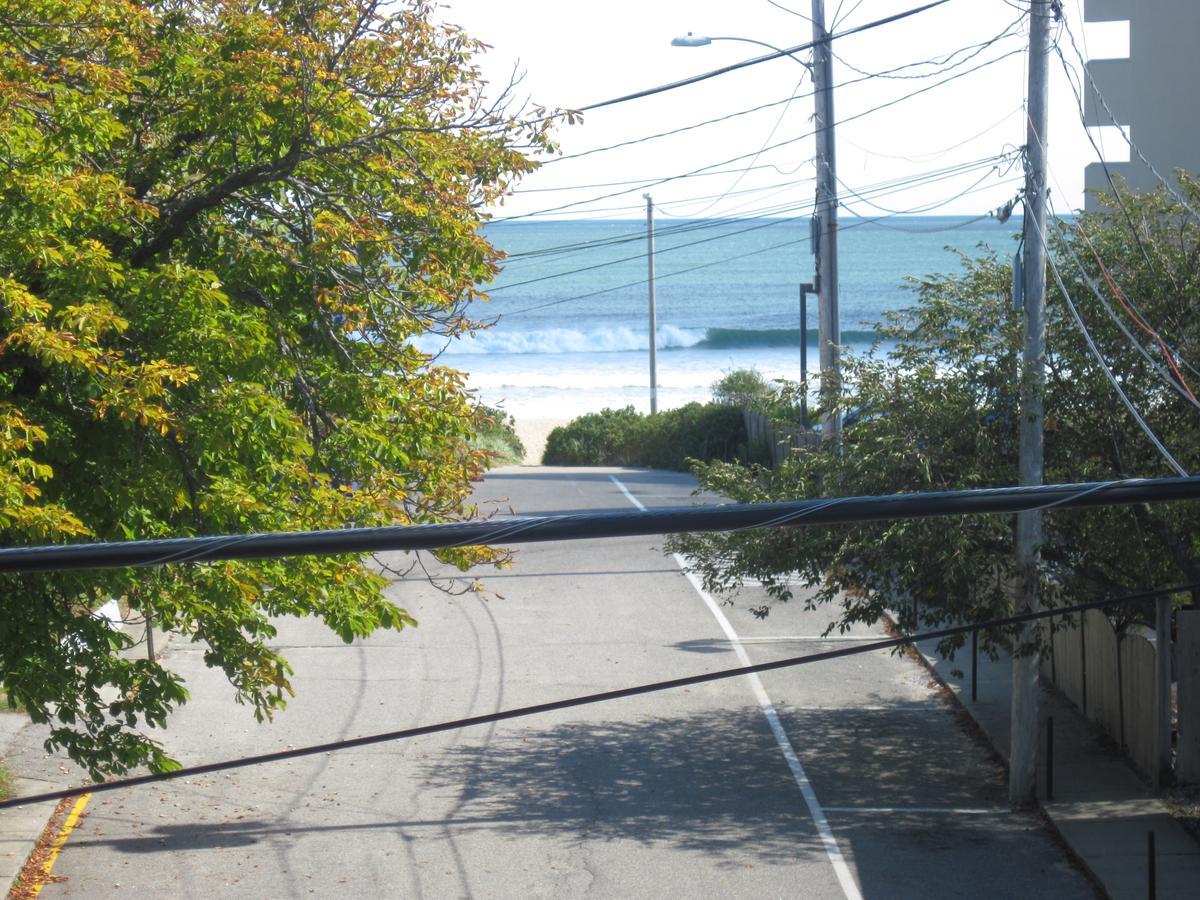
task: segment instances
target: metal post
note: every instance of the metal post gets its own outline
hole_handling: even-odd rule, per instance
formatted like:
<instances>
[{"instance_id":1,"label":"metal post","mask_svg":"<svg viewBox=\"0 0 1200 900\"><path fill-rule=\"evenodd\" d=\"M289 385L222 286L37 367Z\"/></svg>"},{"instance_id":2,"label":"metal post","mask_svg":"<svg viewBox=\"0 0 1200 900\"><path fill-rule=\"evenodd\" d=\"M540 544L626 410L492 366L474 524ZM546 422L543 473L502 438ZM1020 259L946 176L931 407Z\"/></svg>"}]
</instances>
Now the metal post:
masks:
<instances>
[{"instance_id":1,"label":"metal post","mask_svg":"<svg viewBox=\"0 0 1200 900\"><path fill-rule=\"evenodd\" d=\"M1053 801L1054 797L1054 718L1049 716L1046 721L1046 786L1045 793L1047 801Z\"/></svg>"},{"instance_id":2,"label":"metal post","mask_svg":"<svg viewBox=\"0 0 1200 900\"><path fill-rule=\"evenodd\" d=\"M977 693L978 659L978 629L971 631L971 696L972 702L977 701L978 691Z\"/></svg>"},{"instance_id":3,"label":"metal post","mask_svg":"<svg viewBox=\"0 0 1200 900\"><path fill-rule=\"evenodd\" d=\"M800 344L801 380L802 392L800 400L801 406L801 422L803 430L807 431L809 427L808 412L808 386L807 363L808 342L807 315L807 294L816 292L813 284L803 283L800 286Z\"/></svg>"},{"instance_id":4,"label":"metal post","mask_svg":"<svg viewBox=\"0 0 1200 900\"><path fill-rule=\"evenodd\" d=\"M1155 835L1155 831L1149 831L1147 842L1147 860L1148 896L1149 900L1156 900L1156 856Z\"/></svg>"},{"instance_id":5,"label":"metal post","mask_svg":"<svg viewBox=\"0 0 1200 900\"><path fill-rule=\"evenodd\" d=\"M1155 607L1156 655L1157 668L1156 689L1156 768L1154 780L1156 789L1163 790L1171 781L1172 746L1171 741L1172 729L1171 710L1172 678L1171 601L1169 596L1157 598Z\"/></svg>"},{"instance_id":6,"label":"metal post","mask_svg":"<svg viewBox=\"0 0 1200 900\"><path fill-rule=\"evenodd\" d=\"M841 416L834 412L840 394L840 369L838 357L840 330L838 303L838 237L835 123L832 80L832 50L825 27L824 0L812 0L813 46L814 59L811 69L814 87L816 129L816 198L817 236L816 285L819 303L819 356L821 373L822 435L824 439L837 439L841 429Z\"/></svg>"},{"instance_id":7,"label":"metal post","mask_svg":"<svg viewBox=\"0 0 1200 900\"><path fill-rule=\"evenodd\" d=\"M654 209L651 195L648 193L643 195L646 202L648 248L647 252L648 264L649 339L650 410L652 415L657 413L656 345L657 341L656 316L655 265Z\"/></svg>"},{"instance_id":8,"label":"metal post","mask_svg":"<svg viewBox=\"0 0 1200 900\"><path fill-rule=\"evenodd\" d=\"M153 632L153 626L152 613L147 610L144 615L146 624L146 639L148 659L154 662L155 654Z\"/></svg>"},{"instance_id":9,"label":"metal post","mask_svg":"<svg viewBox=\"0 0 1200 900\"><path fill-rule=\"evenodd\" d=\"M1046 253L1040 236L1046 234L1046 167L1048 72L1052 7L1050 0L1031 0L1026 162L1024 267L1024 337L1020 424L1019 485L1041 485L1043 478L1045 351L1045 321ZM1014 807L1024 807L1035 801L1039 654L1015 654L1013 658L1009 798ZM1040 610L1039 571L1042 518L1039 509L1017 514L1016 533L1016 592L1013 609L1018 612ZM1018 632L1017 643L1036 646L1038 628L1027 626Z\"/></svg>"}]
</instances>

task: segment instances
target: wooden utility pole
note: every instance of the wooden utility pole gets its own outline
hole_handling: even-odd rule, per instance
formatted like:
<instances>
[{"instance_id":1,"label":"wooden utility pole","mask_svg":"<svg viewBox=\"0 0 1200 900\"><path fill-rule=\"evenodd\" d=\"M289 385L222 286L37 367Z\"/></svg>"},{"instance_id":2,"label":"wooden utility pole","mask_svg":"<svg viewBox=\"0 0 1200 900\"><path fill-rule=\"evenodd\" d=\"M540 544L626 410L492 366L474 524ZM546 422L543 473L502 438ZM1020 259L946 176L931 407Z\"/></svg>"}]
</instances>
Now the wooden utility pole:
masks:
<instances>
[{"instance_id":1,"label":"wooden utility pole","mask_svg":"<svg viewBox=\"0 0 1200 900\"><path fill-rule=\"evenodd\" d=\"M648 268L649 343L650 408L651 416L657 413L656 345L656 309L654 207L651 195L647 193L643 195L646 203L648 250L647 248Z\"/></svg>"},{"instance_id":2,"label":"wooden utility pole","mask_svg":"<svg viewBox=\"0 0 1200 900\"><path fill-rule=\"evenodd\" d=\"M1047 170L1048 77L1050 45L1050 21L1055 12L1053 0L1030 0L1030 39L1028 81L1023 279L1024 335L1020 407L1019 484L1023 486L1043 484L1044 431L1046 250ZM1025 807L1035 800L1039 717L1038 686L1039 654L1027 654L1013 657L1009 796L1013 807ZM1017 513L1014 612L1032 612L1040 609L1040 547L1043 537L1041 510ZM1020 633L1020 644L1036 646L1038 625L1026 625Z\"/></svg>"},{"instance_id":3,"label":"wooden utility pole","mask_svg":"<svg viewBox=\"0 0 1200 900\"><path fill-rule=\"evenodd\" d=\"M838 268L837 235L838 195L836 173L835 123L832 81L832 50L825 24L824 0L812 0L813 46L814 57L811 71L814 88L816 130L816 285L818 300L819 355L823 438L836 440L841 430L841 415L829 413L840 396L840 367L838 357L840 330L838 306Z\"/></svg>"}]
</instances>

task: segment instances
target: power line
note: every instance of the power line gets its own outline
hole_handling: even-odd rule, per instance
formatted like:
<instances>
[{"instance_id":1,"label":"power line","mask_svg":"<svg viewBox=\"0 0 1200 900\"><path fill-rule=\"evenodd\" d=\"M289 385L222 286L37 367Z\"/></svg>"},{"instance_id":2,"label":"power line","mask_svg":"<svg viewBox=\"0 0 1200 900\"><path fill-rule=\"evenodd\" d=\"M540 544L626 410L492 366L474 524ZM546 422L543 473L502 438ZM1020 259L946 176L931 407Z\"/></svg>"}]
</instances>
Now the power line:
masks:
<instances>
[{"instance_id":1,"label":"power line","mask_svg":"<svg viewBox=\"0 0 1200 900\"><path fill-rule=\"evenodd\" d=\"M1002 31L985 41L953 50L941 59L931 58L915 63L906 64L905 66L878 72L870 72L859 68L835 53L835 58L844 66L854 72L869 78L908 80L933 77L955 69L975 58L988 48L1000 41L1015 34L1015 30L1024 22L1027 12L1019 16ZM946 67L933 72L902 75L896 73L902 69L911 68L924 65ZM960 59L954 59L964 53L970 54Z\"/></svg>"},{"instance_id":2,"label":"power line","mask_svg":"<svg viewBox=\"0 0 1200 900\"><path fill-rule=\"evenodd\" d=\"M615 292L629 288L645 286L645 279L639 279L618 285L533 305L504 313L505 317L536 311ZM809 237L796 240L791 240L766 247L674 271L657 275L657 281L716 266L790 246L807 243ZM935 206L917 208L874 218L863 218L839 229L843 232L868 225L877 224L896 217L931 211ZM925 230L929 232L957 230L988 216L984 215L963 223ZM964 196L960 194L938 204L939 206ZM898 229L913 232L919 229ZM790 220L778 220L782 223Z\"/></svg>"},{"instance_id":3,"label":"power line","mask_svg":"<svg viewBox=\"0 0 1200 900\"><path fill-rule=\"evenodd\" d=\"M646 258L646 251L632 256L624 257L575 269L502 285L490 290L489 295L497 292L557 278L564 277L611 266L626 262ZM666 253L712 242L774 226L782 223L794 221L794 219L776 219L732 232L659 249L657 255L662 255Z\"/></svg>"},{"instance_id":4,"label":"power line","mask_svg":"<svg viewBox=\"0 0 1200 900\"><path fill-rule=\"evenodd\" d=\"M882 639L816 653L719 670L505 710L427 725L226 760L93 784L10 798L0 801L0 810L87 794L117 791L142 786L402 740L617 700L765 672L816 664L822 662L984 631L1000 630L1021 624L1147 601L1174 594L1190 592L1200 587L1200 581L1138 592L1089 602L971 623L899 637Z\"/></svg>"},{"instance_id":5,"label":"power line","mask_svg":"<svg viewBox=\"0 0 1200 900\"><path fill-rule=\"evenodd\" d=\"M870 202L863 194L884 195L901 192L974 171L984 165L989 165L1005 157L990 157L948 168L901 179L896 179L863 189L859 192L850 191L865 202ZM499 286L490 290L490 294L509 289L604 268L644 258L642 253ZM659 250L660 254L737 236L744 233L795 221L795 217L780 219L708 238L675 245ZM997 167L993 166L976 184L946 200L912 210L884 210L896 215L907 215L930 211L962 197L974 190ZM715 219L697 223L685 223L676 227L675 233L729 225L730 220ZM611 246L642 240L641 233L597 242L594 246ZM812 208L812 200L807 200L800 203L776 207L769 211L778 212ZM611 288L530 308L537 309L574 299L584 299L619 288ZM572 253L589 248L584 244L565 245ZM516 312L530 311L525 309Z\"/></svg>"},{"instance_id":6,"label":"power line","mask_svg":"<svg viewBox=\"0 0 1200 900\"><path fill-rule=\"evenodd\" d=\"M1057 285L1077 328L1084 339L1090 351L1127 410L1170 467L1182 477L1189 477L1187 472L1178 462L1161 441L1139 413L1127 396L1093 339L1071 298L1044 235L1038 227L1033 217L1026 216L1027 223L1032 224L1037 237L1046 251L1046 258Z\"/></svg>"},{"instance_id":7,"label":"power line","mask_svg":"<svg viewBox=\"0 0 1200 900\"><path fill-rule=\"evenodd\" d=\"M1109 303L1091 276L1087 274L1087 270L1074 247L1070 245L1070 241L1064 238L1063 246L1079 271L1080 277L1091 291L1117 327L1133 346L1159 375L1167 383L1179 393L1182 397L1196 408L1200 409L1200 403L1184 381L1181 373L1176 370L1177 380L1171 376L1147 350L1133 333L1127 327ZM1151 335L1158 337L1158 333L1140 321L1140 317L1134 315L1130 312L1136 322L1151 333ZM1110 278L1109 285L1120 299L1124 299L1120 289ZM1159 346L1163 348L1164 355L1168 354L1163 341L1159 336ZM1096 260L1103 270L1104 264L1097 255ZM1062 231L1066 228L1061 221L1058 225Z\"/></svg>"},{"instance_id":8,"label":"power line","mask_svg":"<svg viewBox=\"0 0 1200 900\"><path fill-rule=\"evenodd\" d=\"M557 163L623 148L682 133L733 119L797 100L810 98L815 95L811 91L800 94L795 93L785 98L676 128L552 158L542 161L541 168ZM848 67L859 73L861 77L849 79L834 85L833 89L838 90L871 80L898 77L893 74L914 67L929 64L928 59L915 62L902 64L875 73L859 70L843 62ZM931 78L952 70L976 57L976 53L952 66L937 72L931 72L906 77L913 79ZM1006 35L1007 29L986 42L954 51L951 55L980 47L985 49ZM539 189L516 189L513 194L531 192Z\"/></svg>"},{"instance_id":9,"label":"power line","mask_svg":"<svg viewBox=\"0 0 1200 900\"><path fill-rule=\"evenodd\" d=\"M907 18L947 3L951 0L934 0L934 2L834 34L829 34L823 41L812 41L777 51L758 57L732 64L681 80L580 107L576 112L585 112L642 98L677 89L741 69L794 54L814 47L821 43L828 42Z\"/></svg>"},{"instance_id":10,"label":"power line","mask_svg":"<svg viewBox=\"0 0 1200 900\"><path fill-rule=\"evenodd\" d=\"M755 153L746 153L686 172L648 182L643 182L636 186L584 200L577 201L518 215L492 218L492 222L498 223L535 217L581 206L690 177L752 157ZM905 101L975 73L1011 57L1024 53L1024 49L1017 49L993 58L969 69L959 72L933 84L925 86L861 112L842 118L838 124L843 125L899 104ZM765 150L773 150L808 139L824 131L827 126L819 126L810 132L776 143Z\"/></svg>"},{"instance_id":11,"label":"power line","mask_svg":"<svg viewBox=\"0 0 1200 900\"><path fill-rule=\"evenodd\" d=\"M1098 146L1087 125L1081 93L1081 87L1075 80L1075 73L1056 46L1056 50L1070 86L1075 97L1080 119L1085 133L1097 156L1121 213L1137 246L1151 273L1157 268L1148 250L1108 167L1102 151ZM1091 248L1097 263L1113 291L1134 321L1156 340L1172 368L1176 371L1180 383L1186 388L1186 381L1174 363L1176 358L1194 374L1200 376L1200 371L1162 337L1158 330L1146 323L1144 316L1134 303L1125 296L1112 278L1081 224L1076 222L1075 227ZM1093 287L1102 303L1108 308L1103 296ZM1139 350L1143 349L1138 341L1131 338ZM1081 270L1086 281L1088 277L1081 264ZM1073 249L1068 242L1067 248L1074 255ZM1186 392L1194 398L1189 387Z\"/></svg>"}]
</instances>

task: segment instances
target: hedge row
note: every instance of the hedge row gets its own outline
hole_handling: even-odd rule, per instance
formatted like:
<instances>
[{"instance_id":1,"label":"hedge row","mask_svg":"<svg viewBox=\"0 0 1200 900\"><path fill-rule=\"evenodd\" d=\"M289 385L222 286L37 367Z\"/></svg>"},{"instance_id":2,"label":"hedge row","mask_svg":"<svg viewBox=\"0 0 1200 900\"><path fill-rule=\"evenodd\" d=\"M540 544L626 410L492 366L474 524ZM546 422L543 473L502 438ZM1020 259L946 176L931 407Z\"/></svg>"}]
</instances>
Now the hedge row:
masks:
<instances>
[{"instance_id":1,"label":"hedge row","mask_svg":"<svg viewBox=\"0 0 1200 900\"><path fill-rule=\"evenodd\" d=\"M689 459L730 461L746 456L747 437L741 410L725 404L693 402L685 406L649 416L641 414L630 407L587 414L553 430L548 437L542 461L544 465L580 465L641 466L687 472Z\"/></svg>"}]
</instances>

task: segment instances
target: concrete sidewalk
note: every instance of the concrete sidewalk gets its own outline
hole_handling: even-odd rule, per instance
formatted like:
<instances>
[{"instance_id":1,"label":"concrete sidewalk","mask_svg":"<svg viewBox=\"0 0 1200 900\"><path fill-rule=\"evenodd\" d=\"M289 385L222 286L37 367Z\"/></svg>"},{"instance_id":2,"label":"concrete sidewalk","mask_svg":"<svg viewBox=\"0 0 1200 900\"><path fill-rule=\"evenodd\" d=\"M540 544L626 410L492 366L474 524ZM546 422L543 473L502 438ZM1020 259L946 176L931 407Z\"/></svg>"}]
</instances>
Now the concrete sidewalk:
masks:
<instances>
[{"instance_id":1,"label":"concrete sidewalk","mask_svg":"<svg viewBox=\"0 0 1200 900\"><path fill-rule=\"evenodd\" d=\"M1050 821L1072 851L1112 899L1147 898L1149 882L1148 832L1155 832L1157 896L1164 898L1196 896L1200 879L1200 844L1170 815L1148 786L1115 751L1103 745L1096 730L1073 705L1052 689L1041 688L1042 729L1039 744L1038 800ZM1011 659L1006 656L994 661L979 653L976 700L972 700L969 642L953 662L937 659L936 642L921 642L919 649L940 680L947 685L999 754L1007 760L1009 749L1011 682ZM1054 800L1046 801L1045 721L1054 718Z\"/></svg>"},{"instance_id":2,"label":"concrete sidewalk","mask_svg":"<svg viewBox=\"0 0 1200 900\"><path fill-rule=\"evenodd\" d=\"M11 788L14 796L30 795L86 783L88 779L86 772L65 760L64 756L47 754L43 745L50 732L49 726L33 724L23 712L9 711L6 706L0 714L0 756L13 776ZM0 811L0 885L12 885L37 843L58 803L50 802L19 806ZM144 627L131 627L130 632L137 643L125 652L125 656L140 656L146 653ZM153 635L156 657L166 647L171 635L155 627Z\"/></svg>"}]
</instances>

